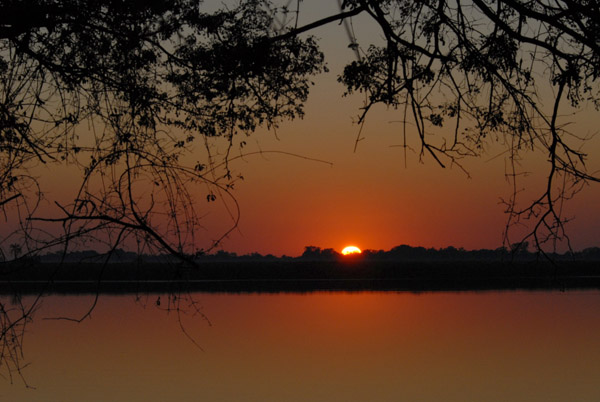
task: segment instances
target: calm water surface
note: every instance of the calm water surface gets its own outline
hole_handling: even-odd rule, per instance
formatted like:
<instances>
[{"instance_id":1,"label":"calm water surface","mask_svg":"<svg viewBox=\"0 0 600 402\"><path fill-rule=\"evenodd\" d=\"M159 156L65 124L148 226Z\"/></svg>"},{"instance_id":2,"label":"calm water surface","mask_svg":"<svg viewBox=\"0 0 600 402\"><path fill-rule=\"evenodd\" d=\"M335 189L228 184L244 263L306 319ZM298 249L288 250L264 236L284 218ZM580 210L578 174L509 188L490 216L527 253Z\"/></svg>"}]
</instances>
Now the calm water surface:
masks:
<instances>
[{"instance_id":1,"label":"calm water surface","mask_svg":"<svg viewBox=\"0 0 600 402\"><path fill-rule=\"evenodd\" d=\"M363 292L359 293L255 294L192 294L196 309L187 298L180 303L185 312L167 311L169 296L161 295L161 306L156 305L157 296L102 296L90 319L80 323L41 319L58 315L80 316L94 299L90 296L52 296L45 299L26 335L24 347L25 361L31 363L24 371L27 382L36 389L27 389L17 380L13 386L0 377L0 401L506 401L600 401L600 291L572 292L402 293Z\"/></svg>"}]
</instances>

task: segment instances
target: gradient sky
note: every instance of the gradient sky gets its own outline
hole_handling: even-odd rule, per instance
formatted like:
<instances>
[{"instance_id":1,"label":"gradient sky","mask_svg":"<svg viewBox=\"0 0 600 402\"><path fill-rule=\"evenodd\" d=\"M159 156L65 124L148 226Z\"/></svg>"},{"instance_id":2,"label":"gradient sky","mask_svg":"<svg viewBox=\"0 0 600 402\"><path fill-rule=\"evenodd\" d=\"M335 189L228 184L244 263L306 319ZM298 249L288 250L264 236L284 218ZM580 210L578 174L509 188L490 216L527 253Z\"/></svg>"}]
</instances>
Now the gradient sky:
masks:
<instances>
[{"instance_id":1,"label":"gradient sky","mask_svg":"<svg viewBox=\"0 0 600 402\"><path fill-rule=\"evenodd\" d=\"M401 126L396 121L402 118L402 112L378 107L368 116L357 151L353 151L359 127L354 123L362 103L361 95L343 98L344 87L335 81L345 63L353 58L343 26L333 24L312 32L320 39L331 72L318 77L307 104L305 119L282 125L276 133L262 131L246 140L251 148L266 150L279 150L332 162L333 166L281 155L250 158L236 166L244 176L235 193L243 211L238 229L222 244L225 250L241 253L253 252L298 255L307 244L339 250L352 243L362 248L387 249L400 244L430 247L496 248L502 245L502 236L507 218L500 200L510 198L512 188L505 178L507 158L501 145L491 143L484 157L464 161L470 177L457 167L440 168L428 155L420 164L418 154L410 151L404 156ZM565 207L565 215L575 218L568 227L574 249L600 245L600 185L590 185ZM524 153L523 170L532 173L519 187L539 192L545 184L546 154ZM336 11L337 1L303 2L302 17L307 22ZM574 122L579 134L590 135L596 131L597 111L587 110L576 117L567 116L564 121ZM355 18L354 26L358 42L363 46L380 35L375 27ZM589 154L588 167L590 172L600 172L600 139L596 138L585 146ZM418 150L415 135L408 141Z\"/></svg>"},{"instance_id":2,"label":"gradient sky","mask_svg":"<svg viewBox=\"0 0 600 402\"><path fill-rule=\"evenodd\" d=\"M282 154L256 155L232 162L234 172L244 175L244 180L237 183L234 194L241 208L241 219L238 226L221 244L222 249L240 254L252 253L298 256L309 245L340 250L351 243L363 249L388 249L401 244L429 247L497 248L501 246L507 217L500 200L511 197L512 188L505 178L507 157L501 144L491 142L482 158L464 160L468 175L456 166L439 167L431 157L425 156L421 164L418 153L411 151L404 154L402 128L398 122L402 117L402 112L379 106L373 109L364 126L361 141L355 153L354 148L359 127L355 124L363 96L343 97L344 87L335 81L344 65L354 58L343 26L335 23L311 32L319 38L331 72L317 77L306 106L305 119L282 124L276 132L261 129L248 138L238 138L247 142L244 151L280 151L329 162L333 165ZM600 245L600 185L590 185L564 208L564 215L574 219L567 226L574 249ZM40 171L40 178L48 187L47 202L52 207L52 198L72 194L82 173L53 166ZM532 173L519 184L525 197L539 194L545 184L547 166L545 153L523 153L522 170ZM232 225L222 205L205 213L198 247L205 247L218 238ZM321 1L303 1L300 25L337 12L337 0ZM572 123L571 130L586 137L597 131L598 112L589 109L575 116L566 116L563 121ZM377 27L363 18L353 20L358 43L365 48L380 36ZM600 138L594 138L586 144L589 172L600 172ZM415 133L409 133L408 144L419 150ZM198 189L198 199L205 199L206 193ZM512 239L520 240L516 230Z\"/></svg>"}]
</instances>

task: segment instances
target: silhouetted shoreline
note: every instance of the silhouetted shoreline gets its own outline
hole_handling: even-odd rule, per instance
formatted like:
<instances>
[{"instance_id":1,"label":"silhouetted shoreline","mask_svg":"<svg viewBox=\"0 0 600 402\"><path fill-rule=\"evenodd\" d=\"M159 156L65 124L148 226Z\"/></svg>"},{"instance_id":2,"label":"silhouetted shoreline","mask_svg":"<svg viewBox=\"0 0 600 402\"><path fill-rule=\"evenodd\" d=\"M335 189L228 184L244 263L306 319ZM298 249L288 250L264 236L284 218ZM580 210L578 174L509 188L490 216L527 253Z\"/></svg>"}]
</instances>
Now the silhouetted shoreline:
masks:
<instances>
[{"instance_id":1,"label":"silhouetted shoreline","mask_svg":"<svg viewBox=\"0 0 600 402\"><path fill-rule=\"evenodd\" d=\"M34 294L43 293L74 294L97 293L152 293L197 291L202 292L230 292L234 293L261 292L363 291L408 291L417 292L442 291L541 290L600 289L600 263L596 261L562 261L553 263L536 261L506 262L472 261L461 262L453 261L424 262L420 261L371 261L358 258L332 261L277 260L273 261L235 261L205 262L198 268L188 268L180 265L153 263L138 264L126 263L101 264L97 263L65 263L61 264L39 263L20 267L5 265L0 273L0 294Z\"/></svg>"}]
</instances>

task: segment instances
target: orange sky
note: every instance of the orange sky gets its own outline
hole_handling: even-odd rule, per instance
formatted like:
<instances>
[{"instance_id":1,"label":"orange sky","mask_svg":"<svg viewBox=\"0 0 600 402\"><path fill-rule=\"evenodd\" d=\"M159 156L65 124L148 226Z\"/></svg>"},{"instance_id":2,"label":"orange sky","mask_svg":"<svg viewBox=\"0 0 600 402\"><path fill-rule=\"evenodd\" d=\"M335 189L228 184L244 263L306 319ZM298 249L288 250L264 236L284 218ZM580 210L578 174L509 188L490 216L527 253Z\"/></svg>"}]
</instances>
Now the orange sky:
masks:
<instances>
[{"instance_id":1,"label":"orange sky","mask_svg":"<svg viewBox=\"0 0 600 402\"><path fill-rule=\"evenodd\" d=\"M493 145L483 157L465 161L470 178L457 167L440 168L431 157L426 156L422 165L416 153L409 151L405 161L403 149L393 146L402 144L401 125L394 122L401 118L401 112L380 107L373 110L365 125L357 152L353 152L358 126L353 123L362 104L361 96L342 98L344 88L335 81L346 61L352 60L353 54L345 45L347 38L342 26L332 24L313 33L320 38L331 72L318 77L309 99L304 120L285 124L277 131L278 141L273 133L261 132L247 140L249 149L280 150L332 162L333 167L287 156L256 157L235 165L246 177L235 192L243 210L239 227L222 246L225 250L241 253L253 252L298 255L307 244L339 250L350 243L362 248L387 249L402 244L430 247L496 248L502 245L502 236L507 217L499 198L510 198L512 187L505 179L506 156L494 157L504 149ZM573 246L578 249L600 244L600 185L591 185L565 208L565 216L576 218L568 225ZM533 173L520 187L539 192L545 183L547 168L544 164L547 155L528 153L522 168ZM589 135L594 132L598 113L592 110L564 121L575 121L580 134ZM600 139L595 138L585 146L589 154L588 168L590 172L600 172ZM374 26L355 20L354 27L360 45L379 35ZM318 19L320 9L309 3L304 7L306 21ZM332 0L330 12L334 12L336 4ZM413 135L412 143L418 149Z\"/></svg>"},{"instance_id":2,"label":"orange sky","mask_svg":"<svg viewBox=\"0 0 600 402\"><path fill-rule=\"evenodd\" d=\"M409 151L404 158L401 127L396 121L401 118L401 112L378 107L368 116L357 151L353 153L358 127L354 122L362 102L361 96L342 97L344 88L335 81L344 64L353 58L343 26L333 24L312 32L319 37L331 72L317 77L306 107L306 119L282 124L276 134L263 129L247 138L238 138L247 142L244 151L281 151L330 162L333 166L287 155L268 154L257 155L233 162L234 172L244 175L244 181L237 183L234 193L241 207L241 219L238 227L221 245L224 250L244 254L254 252L297 256L309 245L340 250L346 245L353 244L363 249L387 249L402 244L431 247L495 248L501 246L506 216L499 199L511 197L511 186L505 179L506 155L493 158L504 149L493 145L483 157L465 161L470 178L457 167L440 168L431 157L426 156L422 165L416 153ZM575 218L568 227L574 249L600 245L600 185L590 185L565 208L565 215ZM52 200L74 192L82 173L54 167L41 170L40 180L48 186L47 206L53 207ZM206 247L232 225L221 205L216 205L203 216L198 247ZM545 154L526 154L523 170L534 172L520 188L539 191L545 182ZM306 23L336 11L337 2L303 2L303 18ZM585 136L594 133L598 112L587 110L580 115L564 119L576 122L575 128ZM587 143L585 150L589 153L588 171L600 172L600 138ZM366 46L370 38L378 38L377 28L355 19L356 35L361 45ZM207 196L203 188L195 192L201 201ZM418 148L414 135L408 142ZM203 149L198 142L197 156Z\"/></svg>"},{"instance_id":3,"label":"orange sky","mask_svg":"<svg viewBox=\"0 0 600 402\"><path fill-rule=\"evenodd\" d=\"M399 127L388 121L389 117L370 116L363 133L366 139L360 143L357 153L352 152L358 128L350 121L356 110L350 102L340 101L339 94L315 89L305 120L287 125L278 131L279 142L269 132L254 137L262 150L281 150L333 162L332 166L281 155L258 156L236 165L245 177L235 193L243 211L238 231L234 232L224 244L223 249L240 253L253 252L298 255L307 244L339 250L346 245L355 244L361 248L387 249L400 244L431 247L495 248L501 246L506 217L499 198L511 196L511 187L504 178L506 158L501 157L491 160L493 153L465 162L471 178L456 167L443 169L426 156L424 164L419 163L417 155L408 152L406 166L402 148L391 147L401 143ZM580 248L597 245L600 238L600 212L596 205L600 195L598 185L588 188L572 201L568 210L576 219L569 226L575 247ZM530 188L544 183L541 173L524 184ZM534 163L532 167L544 172L542 163Z\"/></svg>"}]
</instances>

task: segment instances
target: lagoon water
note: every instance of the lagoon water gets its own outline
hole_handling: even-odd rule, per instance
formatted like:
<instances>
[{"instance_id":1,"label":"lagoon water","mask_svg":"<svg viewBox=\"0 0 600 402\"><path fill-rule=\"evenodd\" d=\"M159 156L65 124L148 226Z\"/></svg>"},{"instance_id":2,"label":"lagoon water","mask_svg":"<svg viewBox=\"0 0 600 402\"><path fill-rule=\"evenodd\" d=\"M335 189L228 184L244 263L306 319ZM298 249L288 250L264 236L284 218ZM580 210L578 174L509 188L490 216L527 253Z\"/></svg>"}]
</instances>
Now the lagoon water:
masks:
<instances>
[{"instance_id":1,"label":"lagoon water","mask_svg":"<svg viewBox=\"0 0 600 402\"><path fill-rule=\"evenodd\" d=\"M322 292L299 294L232 294L194 293L179 299L179 314L169 295L102 295L90 318L81 323L43 319L58 316L80 317L93 301L93 296L48 296L24 335L24 361L30 364L22 371L31 389L16 379L13 385L0 377L0 401L510 401L600 401L600 291L536 292L479 292L473 293Z\"/></svg>"}]
</instances>

